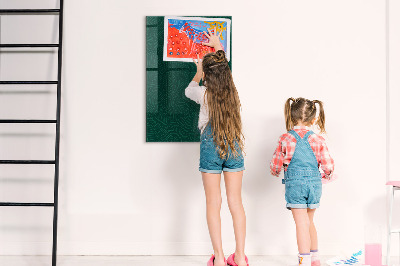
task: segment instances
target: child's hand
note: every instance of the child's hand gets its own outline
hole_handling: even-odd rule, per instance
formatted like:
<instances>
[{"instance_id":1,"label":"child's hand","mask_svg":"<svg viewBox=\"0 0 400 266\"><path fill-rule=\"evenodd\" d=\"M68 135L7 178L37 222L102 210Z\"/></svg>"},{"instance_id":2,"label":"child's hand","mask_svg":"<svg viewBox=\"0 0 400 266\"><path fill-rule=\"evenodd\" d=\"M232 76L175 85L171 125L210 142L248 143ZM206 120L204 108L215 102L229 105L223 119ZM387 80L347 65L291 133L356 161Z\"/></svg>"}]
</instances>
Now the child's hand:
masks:
<instances>
[{"instance_id":1,"label":"child's hand","mask_svg":"<svg viewBox=\"0 0 400 266\"><path fill-rule=\"evenodd\" d=\"M198 84L202 78L203 74L202 64L202 60L199 57L199 55L197 55L197 62L196 59L193 59L194 62L196 66L197 70L196 74L193 79L193 81L197 82Z\"/></svg>"},{"instance_id":2,"label":"child's hand","mask_svg":"<svg viewBox=\"0 0 400 266\"><path fill-rule=\"evenodd\" d=\"M208 33L210 34L207 34L207 32L202 32L208 37L209 41L210 42L206 43L203 42L202 45L204 45L212 47L217 51L220 50L222 50L222 47L220 43L220 36L222 33L222 29L217 35L217 29L215 28L213 32L209 29L207 29Z\"/></svg>"},{"instance_id":3,"label":"child's hand","mask_svg":"<svg viewBox=\"0 0 400 266\"><path fill-rule=\"evenodd\" d=\"M322 184L326 184L331 182L337 179L338 177L334 172L332 175L327 178L324 174L322 177Z\"/></svg>"},{"instance_id":4,"label":"child's hand","mask_svg":"<svg viewBox=\"0 0 400 266\"><path fill-rule=\"evenodd\" d=\"M196 63L196 59L193 59L194 62L197 68L197 73L201 74L203 73L202 64L202 60L200 59L198 53L197 55L197 61Z\"/></svg>"},{"instance_id":5,"label":"child's hand","mask_svg":"<svg viewBox=\"0 0 400 266\"><path fill-rule=\"evenodd\" d=\"M270 169L270 174L274 176L279 177L279 175L275 172L271 170Z\"/></svg>"}]
</instances>

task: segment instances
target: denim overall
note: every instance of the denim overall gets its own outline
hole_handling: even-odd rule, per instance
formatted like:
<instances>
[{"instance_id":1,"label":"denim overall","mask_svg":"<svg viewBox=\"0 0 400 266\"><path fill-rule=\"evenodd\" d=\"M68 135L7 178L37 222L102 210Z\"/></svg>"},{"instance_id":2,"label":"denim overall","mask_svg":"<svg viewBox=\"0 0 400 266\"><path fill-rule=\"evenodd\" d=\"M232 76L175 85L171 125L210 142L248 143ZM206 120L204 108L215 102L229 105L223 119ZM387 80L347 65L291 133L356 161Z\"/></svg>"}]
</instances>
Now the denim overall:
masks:
<instances>
[{"instance_id":1,"label":"denim overall","mask_svg":"<svg viewBox=\"0 0 400 266\"><path fill-rule=\"evenodd\" d=\"M308 141L309 136L315 132L308 131L302 139L294 130L288 132L295 137L297 141L293 156L284 174L285 193L286 205L287 209L296 208L304 208L314 209L319 207L320 199L322 191L321 175L319 169L316 157Z\"/></svg>"}]
</instances>

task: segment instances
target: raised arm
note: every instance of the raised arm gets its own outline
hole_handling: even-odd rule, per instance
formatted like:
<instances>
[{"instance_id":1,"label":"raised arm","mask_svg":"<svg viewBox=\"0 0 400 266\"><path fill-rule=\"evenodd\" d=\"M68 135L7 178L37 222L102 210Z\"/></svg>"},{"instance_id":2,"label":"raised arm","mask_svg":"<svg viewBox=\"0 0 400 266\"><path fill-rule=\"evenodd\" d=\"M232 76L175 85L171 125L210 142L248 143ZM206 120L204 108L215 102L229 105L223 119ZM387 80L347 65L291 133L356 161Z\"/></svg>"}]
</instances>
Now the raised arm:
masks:
<instances>
[{"instance_id":1,"label":"raised arm","mask_svg":"<svg viewBox=\"0 0 400 266\"><path fill-rule=\"evenodd\" d=\"M197 82L198 83L199 83L203 76L202 61L202 59L201 61L198 54L197 56L197 62L194 58L193 60L196 66L197 70L196 74L195 75L192 80L193 81Z\"/></svg>"},{"instance_id":2,"label":"raised arm","mask_svg":"<svg viewBox=\"0 0 400 266\"><path fill-rule=\"evenodd\" d=\"M190 99L194 101L198 104L199 104L202 102L204 102L205 92L206 90L204 86L201 86L194 80L190 82L188 86L185 90L185 96Z\"/></svg>"}]
</instances>

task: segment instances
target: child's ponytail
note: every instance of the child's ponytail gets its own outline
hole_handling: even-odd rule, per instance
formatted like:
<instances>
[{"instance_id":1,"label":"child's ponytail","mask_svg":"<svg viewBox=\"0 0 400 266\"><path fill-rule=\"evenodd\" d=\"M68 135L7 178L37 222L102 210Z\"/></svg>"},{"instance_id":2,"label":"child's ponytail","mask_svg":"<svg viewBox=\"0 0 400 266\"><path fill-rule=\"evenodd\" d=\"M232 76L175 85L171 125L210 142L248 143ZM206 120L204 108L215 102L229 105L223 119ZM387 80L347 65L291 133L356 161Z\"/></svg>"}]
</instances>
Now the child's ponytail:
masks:
<instances>
[{"instance_id":1,"label":"child's ponytail","mask_svg":"<svg viewBox=\"0 0 400 266\"><path fill-rule=\"evenodd\" d=\"M289 131L293 129L293 122L291 112L291 105L290 101L294 102L294 99L292 98L288 98L285 104L285 110L284 115L285 113L285 119L286 127L287 131Z\"/></svg>"},{"instance_id":2,"label":"child's ponytail","mask_svg":"<svg viewBox=\"0 0 400 266\"><path fill-rule=\"evenodd\" d=\"M323 103L321 101L317 100L313 100L313 104L319 104L320 110L319 109L319 114L317 122L317 124L322 134L326 132L325 127L325 116L323 107Z\"/></svg>"}]
</instances>

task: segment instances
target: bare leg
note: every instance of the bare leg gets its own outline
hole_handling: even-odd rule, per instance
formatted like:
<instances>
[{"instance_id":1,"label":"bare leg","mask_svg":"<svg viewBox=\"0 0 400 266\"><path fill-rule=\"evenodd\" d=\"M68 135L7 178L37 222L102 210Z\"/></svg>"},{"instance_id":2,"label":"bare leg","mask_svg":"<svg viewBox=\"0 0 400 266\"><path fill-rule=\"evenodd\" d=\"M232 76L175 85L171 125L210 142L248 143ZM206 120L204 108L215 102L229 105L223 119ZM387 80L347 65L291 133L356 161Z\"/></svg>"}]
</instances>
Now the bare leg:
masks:
<instances>
[{"instance_id":1,"label":"bare leg","mask_svg":"<svg viewBox=\"0 0 400 266\"><path fill-rule=\"evenodd\" d=\"M310 230L309 228L310 234L310 238L311 242L310 249L313 250L318 250L318 242L317 233L313 219L316 209L307 209L307 211L310 223Z\"/></svg>"},{"instance_id":2,"label":"bare leg","mask_svg":"<svg viewBox=\"0 0 400 266\"><path fill-rule=\"evenodd\" d=\"M206 198L206 214L208 227L210 236L214 251L215 257L214 266L224 266L224 255L222 247L221 230L221 220L220 216L221 202L221 191L220 186L221 174L214 174L206 173L202 172L203 185L204 187Z\"/></svg>"},{"instance_id":3,"label":"bare leg","mask_svg":"<svg viewBox=\"0 0 400 266\"><path fill-rule=\"evenodd\" d=\"M241 192L242 188L242 183L243 171L238 172L224 172L224 177L225 181L228 204L230 212L232 216L235 236L236 244L235 256L234 260L237 265L242 266L246 266L247 264L245 260L245 252L244 254L246 231L246 218L242 202Z\"/></svg>"},{"instance_id":4,"label":"bare leg","mask_svg":"<svg viewBox=\"0 0 400 266\"><path fill-rule=\"evenodd\" d=\"M307 209L297 209L291 208L292 212L296 225L296 232L298 248L299 253L302 254L310 253L311 242L310 235L310 222L309 217L307 213Z\"/></svg>"}]
</instances>

